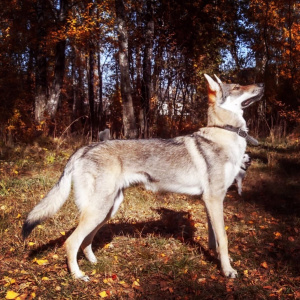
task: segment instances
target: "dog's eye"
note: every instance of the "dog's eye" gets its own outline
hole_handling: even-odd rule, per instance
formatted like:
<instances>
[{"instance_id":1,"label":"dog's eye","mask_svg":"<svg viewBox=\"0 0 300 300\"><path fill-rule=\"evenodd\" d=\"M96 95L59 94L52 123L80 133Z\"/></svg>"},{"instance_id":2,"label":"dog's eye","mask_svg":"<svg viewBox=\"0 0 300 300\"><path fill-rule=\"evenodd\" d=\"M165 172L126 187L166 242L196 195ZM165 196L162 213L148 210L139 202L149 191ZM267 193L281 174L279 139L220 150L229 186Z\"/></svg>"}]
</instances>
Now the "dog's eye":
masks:
<instances>
[{"instance_id":1,"label":"dog's eye","mask_svg":"<svg viewBox=\"0 0 300 300\"><path fill-rule=\"evenodd\" d=\"M240 86L239 85L235 85L233 88L233 90L239 90L240 88Z\"/></svg>"}]
</instances>

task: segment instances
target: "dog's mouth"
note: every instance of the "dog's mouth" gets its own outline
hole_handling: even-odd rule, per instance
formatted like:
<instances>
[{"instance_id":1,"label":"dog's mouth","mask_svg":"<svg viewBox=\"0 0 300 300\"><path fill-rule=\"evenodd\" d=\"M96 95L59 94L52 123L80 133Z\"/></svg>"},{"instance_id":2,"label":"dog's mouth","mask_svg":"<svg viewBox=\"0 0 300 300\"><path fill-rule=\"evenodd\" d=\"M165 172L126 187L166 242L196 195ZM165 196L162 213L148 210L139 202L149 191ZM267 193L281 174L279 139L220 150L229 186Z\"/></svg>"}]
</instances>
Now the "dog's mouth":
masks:
<instances>
[{"instance_id":1,"label":"dog's mouth","mask_svg":"<svg viewBox=\"0 0 300 300\"><path fill-rule=\"evenodd\" d=\"M263 94L262 92L261 94L254 96L246 100L241 103L242 109L246 108L252 104L258 101L262 98Z\"/></svg>"}]
</instances>

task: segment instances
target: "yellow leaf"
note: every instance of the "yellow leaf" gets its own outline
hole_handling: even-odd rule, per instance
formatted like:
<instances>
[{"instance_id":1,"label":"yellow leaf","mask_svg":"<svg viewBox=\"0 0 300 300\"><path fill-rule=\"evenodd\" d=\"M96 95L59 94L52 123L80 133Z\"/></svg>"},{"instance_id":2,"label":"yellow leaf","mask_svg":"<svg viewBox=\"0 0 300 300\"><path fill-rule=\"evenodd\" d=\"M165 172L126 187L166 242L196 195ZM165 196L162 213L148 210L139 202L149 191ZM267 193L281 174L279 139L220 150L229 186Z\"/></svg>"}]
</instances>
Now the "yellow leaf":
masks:
<instances>
[{"instance_id":1,"label":"yellow leaf","mask_svg":"<svg viewBox=\"0 0 300 300\"><path fill-rule=\"evenodd\" d=\"M51 280L47 277L42 277L42 280L46 281Z\"/></svg>"},{"instance_id":2,"label":"yellow leaf","mask_svg":"<svg viewBox=\"0 0 300 300\"><path fill-rule=\"evenodd\" d=\"M59 233L62 235L65 236L65 232L63 231Z\"/></svg>"},{"instance_id":3,"label":"yellow leaf","mask_svg":"<svg viewBox=\"0 0 300 300\"><path fill-rule=\"evenodd\" d=\"M38 225L37 228L42 229L43 227L43 225Z\"/></svg>"},{"instance_id":4,"label":"yellow leaf","mask_svg":"<svg viewBox=\"0 0 300 300\"><path fill-rule=\"evenodd\" d=\"M19 296L19 293L17 293L13 291L9 290L11 291L8 291L6 295L6 299L14 299Z\"/></svg>"},{"instance_id":5,"label":"yellow leaf","mask_svg":"<svg viewBox=\"0 0 300 300\"><path fill-rule=\"evenodd\" d=\"M227 226L225 226L225 231L227 231L229 227Z\"/></svg>"},{"instance_id":6,"label":"yellow leaf","mask_svg":"<svg viewBox=\"0 0 300 300\"><path fill-rule=\"evenodd\" d=\"M38 260L36 259L33 261L35 262L39 265L47 265L49 263L47 259L43 260L43 259Z\"/></svg>"},{"instance_id":7,"label":"yellow leaf","mask_svg":"<svg viewBox=\"0 0 300 300\"><path fill-rule=\"evenodd\" d=\"M96 270L94 269L91 274L91 275L95 275L96 274Z\"/></svg>"},{"instance_id":8,"label":"yellow leaf","mask_svg":"<svg viewBox=\"0 0 300 300\"><path fill-rule=\"evenodd\" d=\"M136 286L140 286L140 285L138 281L134 281L132 285L133 287Z\"/></svg>"},{"instance_id":9,"label":"yellow leaf","mask_svg":"<svg viewBox=\"0 0 300 300\"><path fill-rule=\"evenodd\" d=\"M103 291L99 293L99 295L101 298L105 298L109 296L108 295L106 291Z\"/></svg>"},{"instance_id":10,"label":"yellow leaf","mask_svg":"<svg viewBox=\"0 0 300 300\"><path fill-rule=\"evenodd\" d=\"M36 296L35 292L32 292L31 295L32 298L35 298Z\"/></svg>"},{"instance_id":11,"label":"yellow leaf","mask_svg":"<svg viewBox=\"0 0 300 300\"><path fill-rule=\"evenodd\" d=\"M113 245L110 243L106 244L105 243L104 249L113 248Z\"/></svg>"},{"instance_id":12,"label":"yellow leaf","mask_svg":"<svg viewBox=\"0 0 300 300\"><path fill-rule=\"evenodd\" d=\"M54 259L58 259L58 256L59 255L55 254L51 257Z\"/></svg>"},{"instance_id":13,"label":"yellow leaf","mask_svg":"<svg viewBox=\"0 0 300 300\"><path fill-rule=\"evenodd\" d=\"M111 284L109 283L113 282L112 278L105 278L104 280L103 278L103 283L107 284Z\"/></svg>"},{"instance_id":14,"label":"yellow leaf","mask_svg":"<svg viewBox=\"0 0 300 300\"><path fill-rule=\"evenodd\" d=\"M35 243L33 242L29 242L28 245L31 246L35 245Z\"/></svg>"},{"instance_id":15,"label":"yellow leaf","mask_svg":"<svg viewBox=\"0 0 300 300\"><path fill-rule=\"evenodd\" d=\"M118 283L124 287L124 288L128 288L129 286L125 281L121 281Z\"/></svg>"},{"instance_id":16,"label":"yellow leaf","mask_svg":"<svg viewBox=\"0 0 300 300\"><path fill-rule=\"evenodd\" d=\"M11 277L4 276L4 280L7 282L4 286L6 287L11 285L12 284L16 282L15 279L9 278Z\"/></svg>"},{"instance_id":17,"label":"yellow leaf","mask_svg":"<svg viewBox=\"0 0 300 300\"><path fill-rule=\"evenodd\" d=\"M21 217L21 216L20 212L16 217L17 219Z\"/></svg>"}]
</instances>

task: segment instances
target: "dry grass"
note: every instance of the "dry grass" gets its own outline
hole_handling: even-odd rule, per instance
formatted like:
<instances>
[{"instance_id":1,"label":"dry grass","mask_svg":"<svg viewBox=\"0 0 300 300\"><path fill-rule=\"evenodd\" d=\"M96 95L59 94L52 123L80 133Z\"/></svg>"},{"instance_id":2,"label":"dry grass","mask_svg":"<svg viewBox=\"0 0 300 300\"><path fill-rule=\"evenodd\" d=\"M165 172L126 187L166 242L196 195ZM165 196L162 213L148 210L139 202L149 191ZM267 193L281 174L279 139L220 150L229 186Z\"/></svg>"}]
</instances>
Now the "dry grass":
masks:
<instances>
[{"instance_id":1,"label":"dry grass","mask_svg":"<svg viewBox=\"0 0 300 300\"><path fill-rule=\"evenodd\" d=\"M5 298L9 290L19 294L20 299L99 299L103 297L109 299L294 299L299 298L300 278L299 259L300 253L299 224L300 226L299 186L300 168L299 147L273 147L269 145L250 149L254 161L248 172L244 185L244 194L242 198L237 195L235 188L229 190L225 203L225 218L230 245L229 250L240 277L234 280L224 278L220 272L218 262L211 251L207 249L207 227L204 207L200 199L177 194L153 194L138 187L129 188L125 194L125 200L116 217L107 224L96 236L94 246L95 253L99 261L97 265L91 266L79 252L78 258L80 266L92 278L89 283L73 281L67 270L64 243L76 225L77 211L71 198L57 215L34 230L28 240L24 243L21 238L20 233L23 221L30 210L52 186L59 177L67 158L75 150L61 146L57 151L57 144L52 142L30 147L19 147L7 153L0 162L0 234L1 238L0 251L0 298ZM43 261L46 265L38 265Z\"/></svg>"}]
</instances>

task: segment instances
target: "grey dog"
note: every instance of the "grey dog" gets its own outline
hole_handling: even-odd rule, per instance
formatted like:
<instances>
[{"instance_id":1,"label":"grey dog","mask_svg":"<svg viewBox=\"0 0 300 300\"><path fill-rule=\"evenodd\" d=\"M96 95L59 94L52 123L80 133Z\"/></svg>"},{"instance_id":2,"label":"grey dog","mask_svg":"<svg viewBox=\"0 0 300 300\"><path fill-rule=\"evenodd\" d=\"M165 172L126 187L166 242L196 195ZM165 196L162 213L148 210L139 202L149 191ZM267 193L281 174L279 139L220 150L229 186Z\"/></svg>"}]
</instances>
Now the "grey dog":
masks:
<instances>
[{"instance_id":1,"label":"grey dog","mask_svg":"<svg viewBox=\"0 0 300 300\"><path fill-rule=\"evenodd\" d=\"M88 260L92 263L98 262L91 247L95 234L108 219L114 216L123 200L123 190L130 185L138 183L144 184L145 188L154 191L167 191L192 195L202 195L208 216L209 240L209 247L214 249L217 253L221 263L221 268L225 276L233 278L237 277L237 271L232 268L229 257L227 236L224 228L223 201L228 188L232 184L238 173L242 164L247 142L256 143L254 139L247 134L246 122L243 117L243 109L262 98L264 89L263 84L254 84L246 86L222 83L216 75L215 80L205 74L208 85L208 125L191 135L183 136L168 140L160 139L136 140L109 140L83 147L74 153L69 160L59 180L40 203L35 206L28 216L23 226L23 237L26 238L37 224L54 215L61 207L68 197L73 183L75 195L75 202L80 212L79 223L77 227L66 241L67 260L69 269L74 278L89 280L80 270L77 261L77 254L80 247Z\"/></svg>"}]
</instances>

